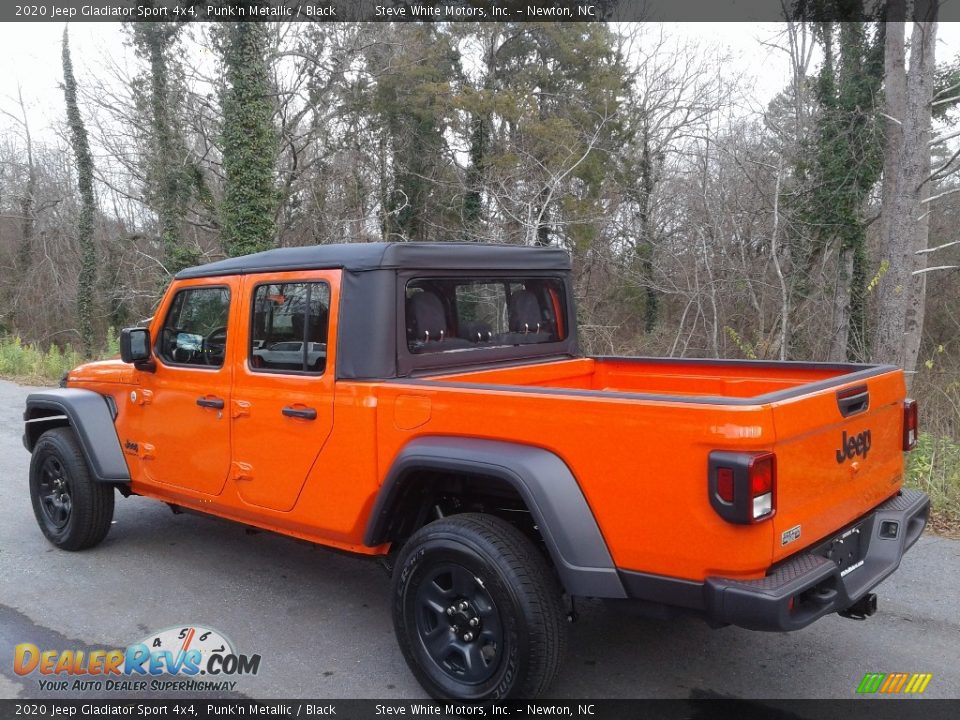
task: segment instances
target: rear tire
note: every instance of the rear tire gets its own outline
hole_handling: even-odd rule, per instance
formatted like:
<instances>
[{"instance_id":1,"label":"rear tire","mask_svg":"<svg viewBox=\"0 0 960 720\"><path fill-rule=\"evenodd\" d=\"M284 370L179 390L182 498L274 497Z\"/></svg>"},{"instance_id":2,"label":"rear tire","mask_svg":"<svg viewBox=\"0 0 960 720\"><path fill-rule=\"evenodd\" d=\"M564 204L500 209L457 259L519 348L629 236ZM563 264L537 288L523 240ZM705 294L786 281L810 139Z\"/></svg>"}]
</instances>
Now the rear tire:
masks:
<instances>
[{"instance_id":1,"label":"rear tire","mask_svg":"<svg viewBox=\"0 0 960 720\"><path fill-rule=\"evenodd\" d=\"M558 672L565 649L567 629L561 606L562 592L544 556L524 534L505 521L490 515L469 513L449 517L428 524L413 535L401 551L394 569L392 586L394 627L404 658L421 685L432 697L479 701L513 698L534 698L547 689Z\"/></svg>"},{"instance_id":2,"label":"rear tire","mask_svg":"<svg viewBox=\"0 0 960 720\"><path fill-rule=\"evenodd\" d=\"M38 440L33 451L30 467L30 493L35 515L41 530L50 542L61 549L73 551L93 547L102 541L110 529L114 508L114 491L112 485L98 482L93 479L82 451L72 429L68 427L58 427L45 432Z\"/></svg>"}]
</instances>

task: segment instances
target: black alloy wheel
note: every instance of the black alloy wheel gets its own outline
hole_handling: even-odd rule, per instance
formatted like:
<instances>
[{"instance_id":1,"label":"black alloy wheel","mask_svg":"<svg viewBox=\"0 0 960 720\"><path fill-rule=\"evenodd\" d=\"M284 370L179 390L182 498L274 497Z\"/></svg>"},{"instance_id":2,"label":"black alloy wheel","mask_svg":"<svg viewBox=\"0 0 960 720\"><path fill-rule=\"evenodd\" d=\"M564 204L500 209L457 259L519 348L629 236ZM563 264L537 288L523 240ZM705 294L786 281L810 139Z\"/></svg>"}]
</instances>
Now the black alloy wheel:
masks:
<instances>
[{"instance_id":1,"label":"black alloy wheel","mask_svg":"<svg viewBox=\"0 0 960 720\"><path fill-rule=\"evenodd\" d=\"M55 530L61 531L69 524L72 508L72 500L70 494L70 485L63 465L59 458L53 455L47 455L44 460L40 469L39 487L38 491L41 509L46 523Z\"/></svg>"},{"instance_id":2,"label":"black alloy wheel","mask_svg":"<svg viewBox=\"0 0 960 720\"><path fill-rule=\"evenodd\" d=\"M521 697L534 698L548 688L558 672L565 647L567 627L561 606L562 591L545 555L523 532L497 516L467 512L432 522L416 532L401 549L393 573L393 618L395 631L407 664L430 696L477 702Z\"/></svg>"},{"instance_id":3,"label":"black alloy wheel","mask_svg":"<svg viewBox=\"0 0 960 720\"><path fill-rule=\"evenodd\" d=\"M424 650L437 666L462 682L475 685L488 680L497 669L503 644L502 622L496 604L480 578L463 566L451 563L438 565L417 589L416 600L418 606L417 631Z\"/></svg>"},{"instance_id":4,"label":"black alloy wheel","mask_svg":"<svg viewBox=\"0 0 960 720\"><path fill-rule=\"evenodd\" d=\"M91 474L86 458L71 427L57 427L44 432L34 445L30 468L30 495L36 519L42 532L51 543L64 550L79 550L92 547L102 541L110 529L114 508L114 489L112 484L97 481Z\"/></svg>"}]
</instances>

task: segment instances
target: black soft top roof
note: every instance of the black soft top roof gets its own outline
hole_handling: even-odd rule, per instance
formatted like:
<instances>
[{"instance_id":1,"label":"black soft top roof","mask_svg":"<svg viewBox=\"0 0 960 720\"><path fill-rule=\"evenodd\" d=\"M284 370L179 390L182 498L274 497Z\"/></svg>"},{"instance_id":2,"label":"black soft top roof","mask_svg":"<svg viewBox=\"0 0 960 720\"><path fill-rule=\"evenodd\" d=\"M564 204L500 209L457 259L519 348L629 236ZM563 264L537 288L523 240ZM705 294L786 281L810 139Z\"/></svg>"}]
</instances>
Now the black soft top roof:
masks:
<instances>
[{"instance_id":1,"label":"black soft top roof","mask_svg":"<svg viewBox=\"0 0 960 720\"><path fill-rule=\"evenodd\" d=\"M361 272L382 269L476 270L552 270L565 271L570 269L570 258L566 251L559 248L453 242L423 242L389 243L373 243L331 244L276 249L201 265L182 270L175 277L181 279L294 270L340 268L353 272Z\"/></svg>"}]
</instances>

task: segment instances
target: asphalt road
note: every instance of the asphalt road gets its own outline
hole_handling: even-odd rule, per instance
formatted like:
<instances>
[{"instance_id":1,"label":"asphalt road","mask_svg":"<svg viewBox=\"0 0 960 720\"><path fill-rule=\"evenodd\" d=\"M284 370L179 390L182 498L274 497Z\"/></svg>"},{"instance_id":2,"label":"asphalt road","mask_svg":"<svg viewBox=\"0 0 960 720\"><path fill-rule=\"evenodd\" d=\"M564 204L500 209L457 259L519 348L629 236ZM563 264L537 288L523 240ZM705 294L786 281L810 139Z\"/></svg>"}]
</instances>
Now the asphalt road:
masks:
<instances>
[{"instance_id":1,"label":"asphalt road","mask_svg":"<svg viewBox=\"0 0 960 720\"><path fill-rule=\"evenodd\" d=\"M252 698L412 698L424 696L402 660L389 618L387 574L376 561L353 558L268 533L248 534L238 525L190 514L173 515L164 504L141 498L117 499L115 522L105 542L91 550L73 554L53 549L37 529L27 491L28 455L21 444L21 412L29 389L0 380L0 697L34 698L52 695L40 691L35 676L19 677L13 671L13 646L24 641L57 650L124 647L153 631L183 624L204 624L224 632L239 652L263 656L259 675L239 679L236 692ZM597 602L579 604L580 620L572 626L569 656L552 693L559 698L691 698L716 696L738 698L850 698L865 672L932 672L926 697L960 697L960 542L925 535L906 557L899 571L878 588L879 614L861 623L830 615L805 630L789 634L752 632L735 628L711 629L695 618L661 621L639 618Z\"/></svg>"}]
</instances>

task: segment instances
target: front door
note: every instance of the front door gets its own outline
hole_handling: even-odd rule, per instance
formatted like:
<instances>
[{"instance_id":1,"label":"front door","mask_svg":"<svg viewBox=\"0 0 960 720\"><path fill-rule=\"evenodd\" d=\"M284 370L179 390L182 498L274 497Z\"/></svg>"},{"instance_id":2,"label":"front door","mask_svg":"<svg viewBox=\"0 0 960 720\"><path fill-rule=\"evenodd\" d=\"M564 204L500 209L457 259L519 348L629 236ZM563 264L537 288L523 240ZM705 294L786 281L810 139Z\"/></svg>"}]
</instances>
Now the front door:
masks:
<instances>
[{"instance_id":1,"label":"front door","mask_svg":"<svg viewBox=\"0 0 960 720\"><path fill-rule=\"evenodd\" d=\"M131 415L139 416L133 422L139 426L139 452L146 477L151 481L215 495L223 491L231 461L229 410L232 368L227 361L229 346L236 342L228 328L236 325L230 318L236 287L220 280L200 280L180 288L161 313L164 318L155 342L156 372L140 372L139 398L131 397Z\"/></svg>"},{"instance_id":2,"label":"front door","mask_svg":"<svg viewBox=\"0 0 960 720\"><path fill-rule=\"evenodd\" d=\"M231 403L233 443L233 474L240 497L249 504L280 511L291 511L333 426L335 363L334 329L337 315L337 291L340 271L310 271L245 277L242 284L241 324L246 335L234 356L235 393Z\"/></svg>"}]
</instances>

